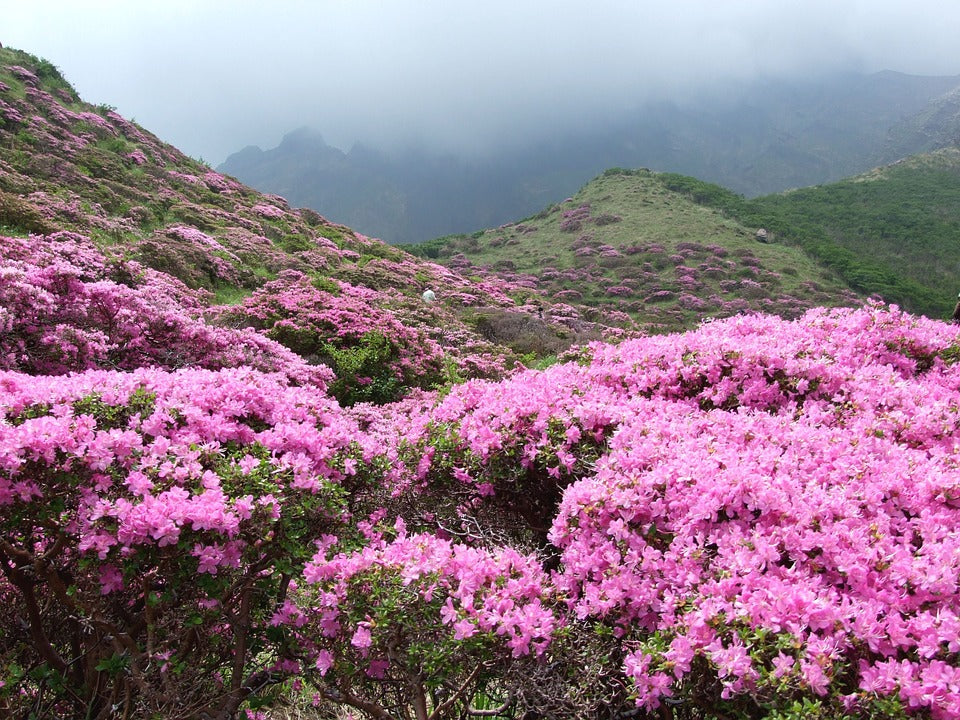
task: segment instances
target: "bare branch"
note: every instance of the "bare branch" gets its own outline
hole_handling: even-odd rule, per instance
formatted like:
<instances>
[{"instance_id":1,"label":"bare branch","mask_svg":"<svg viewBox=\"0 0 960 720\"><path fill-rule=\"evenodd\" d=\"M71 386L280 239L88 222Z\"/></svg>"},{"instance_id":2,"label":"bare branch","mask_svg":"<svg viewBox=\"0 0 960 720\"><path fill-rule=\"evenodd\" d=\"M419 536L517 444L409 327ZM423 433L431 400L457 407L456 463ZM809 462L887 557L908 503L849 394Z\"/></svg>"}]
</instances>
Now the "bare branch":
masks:
<instances>
[{"instance_id":1,"label":"bare branch","mask_svg":"<svg viewBox=\"0 0 960 720\"><path fill-rule=\"evenodd\" d=\"M462 684L449 698L434 709L433 713L429 716L428 720L436 720L466 694L470 686L475 680L483 666L482 664L478 664Z\"/></svg>"},{"instance_id":2,"label":"bare branch","mask_svg":"<svg viewBox=\"0 0 960 720\"><path fill-rule=\"evenodd\" d=\"M324 698L335 702L349 705L367 713L378 720L396 720L391 714L375 703L365 701L346 691L341 692L333 689L321 689L320 693Z\"/></svg>"},{"instance_id":3,"label":"bare branch","mask_svg":"<svg viewBox=\"0 0 960 720\"><path fill-rule=\"evenodd\" d=\"M43 617L33 589L35 580L27 576L20 568L13 566L7 562L3 562L4 573L12 584L19 590L26 608L28 620L28 627L34 646L42 658L53 668L62 674L66 674L68 666L64 659L55 651L49 639L43 629ZM4 554L10 555L10 550L17 550L0 538L0 547Z\"/></svg>"}]
</instances>

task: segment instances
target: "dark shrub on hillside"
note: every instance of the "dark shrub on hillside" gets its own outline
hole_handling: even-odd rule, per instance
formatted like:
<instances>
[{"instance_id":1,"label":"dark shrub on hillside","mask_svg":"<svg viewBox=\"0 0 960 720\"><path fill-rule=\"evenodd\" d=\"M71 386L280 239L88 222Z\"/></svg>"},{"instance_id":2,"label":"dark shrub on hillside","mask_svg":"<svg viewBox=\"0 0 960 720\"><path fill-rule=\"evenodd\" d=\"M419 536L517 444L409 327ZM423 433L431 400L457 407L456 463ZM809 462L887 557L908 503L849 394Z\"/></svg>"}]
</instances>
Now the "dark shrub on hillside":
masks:
<instances>
[{"instance_id":1,"label":"dark shrub on hillside","mask_svg":"<svg viewBox=\"0 0 960 720\"><path fill-rule=\"evenodd\" d=\"M478 312L474 322L477 332L488 341L507 346L519 354L533 353L538 356L552 355L567 349L571 344L570 340L559 338L556 329L538 317L522 312L513 312L497 308L484 308Z\"/></svg>"},{"instance_id":2,"label":"dark shrub on hillside","mask_svg":"<svg viewBox=\"0 0 960 720\"><path fill-rule=\"evenodd\" d=\"M621 255L617 255L615 256L604 256L600 258L598 262L602 267L609 268L627 267L633 265L635 261L628 257Z\"/></svg>"},{"instance_id":3,"label":"dark shrub on hillside","mask_svg":"<svg viewBox=\"0 0 960 720\"><path fill-rule=\"evenodd\" d=\"M622 217L614 214L604 213L593 218L593 221L596 225L601 226L617 223L622 221Z\"/></svg>"},{"instance_id":4,"label":"dark shrub on hillside","mask_svg":"<svg viewBox=\"0 0 960 720\"><path fill-rule=\"evenodd\" d=\"M315 211L308 208L300 208L298 211L301 217L306 223L312 227L316 227L323 224L326 222L324 217Z\"/></svg>"},{"instance_id":5,"label":"dark shrub on hillside","mask_svg":"<svg viewBox=\"0 0 960 720\"><path fill-rule=\"evenodd\" d=\"M673 301L676 297L676 293L668 290L661 290L656 292L655 292L645 298L644 302L651 303Z\"/></svg>"},{"instance_id":6,"label":"dark shrub on hillside","mask_svg":"<svg viewBox=\"0 0 960 720\"><path fill-rule=\"evenodd\" d=\"M702 253L709 252L709 248L698 243L686 241L677 244L677 250L684 252Z\"/></svg>"},{"instance_id":7,"label":"dark shrub on hillside","mask_svg":"<svg viewBox=\"0 0 960 720\"><path fill-rule=\"evenodd\" d=\"M41 214L39 210L33 205L16 196L0 191L0 226L29 233L40 234L49 234L57 231Z\"/></svg>"}]
</instances>

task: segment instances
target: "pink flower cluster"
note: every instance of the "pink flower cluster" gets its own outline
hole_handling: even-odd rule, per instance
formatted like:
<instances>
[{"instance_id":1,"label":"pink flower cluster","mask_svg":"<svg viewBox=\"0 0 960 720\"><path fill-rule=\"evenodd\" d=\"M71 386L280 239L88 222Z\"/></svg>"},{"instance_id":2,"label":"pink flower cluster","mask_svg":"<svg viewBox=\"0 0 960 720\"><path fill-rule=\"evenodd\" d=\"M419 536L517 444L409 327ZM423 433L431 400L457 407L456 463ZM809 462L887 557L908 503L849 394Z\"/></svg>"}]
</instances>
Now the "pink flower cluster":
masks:
<instances>
[{"instance_id":1,"label":"pink flower cluster","mask_svg":"<svg viewBox=\"0 0 960 720\"><path fill-rule=\"evenodd\" d=\"M193 227L188 226L178 225L166 229L165 233L174 238L201 245L206 245L218 249L222 249L219 243L212 237Z\"/></svg>"},{"instance_id":2,"label":"pink flower cluster","mask_svg":"<svg viewBox=\"0 0 960 720\"><path fill-rule=\"evenodd\" d=\"M79 524L71 523L81 552L95 547L102 561L112 549L148 542L162 546L178 539L179 528L191 523L194 529L234 536L241 513L224 509L228 499L220 490L226 469L218 463L237 455L236 476L246 476L264 464L238 449L247 446L267 451L267 464L278 473L289 473L288 486L314 491L325 481L337 481L343 477L333 461L334 453L347 450L357 439L356 428L320 390L290 387L282 376L265 374L250 369L165 371L143 369L129 373L94 371L61 377L33 377L10 372L2 375L3 396L0 406L6 421L0 425L3 476L0 480L0 506L50 499L60 492L75 493L80 501ZM37 463L47 468L48 478L61 466L88 482L90 487L37 483ZM124 421L111 424L106 418L118 415Z\"/></svg>"},{"instance_id":3,"label":"pink flower cluster","mask_svg":"<svg viewBox=\"0 0 960 720\"><path fill-rule=\"evenodd\" d=\"M762 700L789 686L798 692L868 705L875 692L896 696L908 708L925 708L935 718L956 717L960 704L953 673L959 653L960 556L955 529L960 523L960 473L957 469L960 367L941 358L956 359L956 329L878 305L855 311L812 311L796 323L762 315L712 322L691 333L590 346L584 361L521 374L499 384L466 383L399 429L406 439L424 438L413 486L449 485L448 476L480 498L503 494L514 504L525 488L543 491L543 472L565 488L558 514L546 513L550 543L562 552L555 582L574 618L612 623L628 651L625 672L635 682L638 701L650 709L681 690L697 656L709 663L726 699L741 695Z\"/></svg>"},{"instance_id":4,"label":"pink flower cluster","mask_svg":"<svg viewBox=\"0 0 960 720\"><path fill-rule=\"evenodd\" d=\"M322 675L335 663L341 671L351 666L363 668L382 660L382 668L409 660L397 652L415 648L418 642L445 643L453 648L471 638L511 657L542 654L560 620L544 602L550 593L548 579L536 558L508 548L488 550L450 542L429 534L408 535L402 521L398 520L390 541L377 532L369 545L358 551L333 554L325 547L304 568L304 580L308 585L309 607L300 608L309 623L301 631L318 660ZM356 590L376 583L381 603L360 608L356 603ZM406 635L403 646L397 644L398 633Z\"/></svg>"},{"instance_id":5,"label":"pink flower cluster","mask_svg":"<svg viewBox=\"0 0 960 720\"><path fill-rule=\"evenodd\" d=\"M98 367L128 369L145 366L222 368L249 365L265 371L279 371L300 382L313 382L323 387L332 376L324 366L311 366L282 346L254 332L211 326L202 320L203 303L200 294L192 292L171 277L131 262L110 260L84 236L63 232L44 237L4 238L0 254L0 368L35 373L58 374Z\"/></svg>"},{"instance_id":6,"label":"pink flower cluster","mask_svg":"<svg viewBox=\"0 0 960 720\"><path fill-rule=\"evenodd\" d=\"M274 613L321 533L339 530L344 520L344 500L358 464L369 462L376 452L352 421L319 389L291 387L285 378L248 369L167 371L143 369L127 373L98 370L58 377L38 377L0 371L0 556L4 565L0 596L12 595L19 613L36 606L30 620L46 663L70 682L97 674L115 651L124 653L126 667L138 677L138 695L148 704L171 693L204 691L211 700L219 696L210 677L172 671L174 664L232 671L238 684L265 662L278 662L286 675L301 667L283 656L282 648L265 637ZM7 641L0 643L0 662L17 662ZM18 661L33 662L26 653Z\"/></svg>"},{"instance_id":7,"label":"pink flower cluster","mask_svg":"<svg viewBox=\"0 0 960 720\"><path fill-rule=\"evenodd\" d=\"M286 214L282 209L273 205L263 204L257 204L251 208L254 213L262 217L270 219L278 219L283 218Z\"/></svg>"},{"instance_id":8,"label":"pink flower cluster","mask_svg":"<svg viewBox=\"0 0 960 720\"><path fill-rule=\"evenodd\" d=\"M308 275L288 270L276 281L267 284L239 306L223 309L223 319L232 324L244 323L266 334L307 359L334 359L338 351L361 347L364 339L374 333L384 337L390 346L390 356L382 358L378 370L408 386L424 386L435 380L442 364L443 352L435 342L421 332L399 321L396 315L385 306L387 297L378 291L334 281L330 292L313 286Z\"/></svg>"}]
</instances>

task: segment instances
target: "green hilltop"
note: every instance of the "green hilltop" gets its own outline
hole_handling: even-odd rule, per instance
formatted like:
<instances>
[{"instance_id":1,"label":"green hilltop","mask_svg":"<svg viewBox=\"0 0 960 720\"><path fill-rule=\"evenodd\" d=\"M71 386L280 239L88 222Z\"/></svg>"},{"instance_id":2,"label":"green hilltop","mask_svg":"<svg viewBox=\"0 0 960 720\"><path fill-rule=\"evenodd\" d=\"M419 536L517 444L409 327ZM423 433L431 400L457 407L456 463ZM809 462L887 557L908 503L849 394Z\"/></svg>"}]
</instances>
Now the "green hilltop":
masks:
<instances>
[{"instance_id":1,"label":"green hilltop","mask_svg":"<svg viewBox=\"0 0 960 720\"><path fill-rule=\"evenodd\" d=\"M644 170L610 169L584 186L577 194L522 221L466 235L447 236L407 248L465 273L493 274L515 282L529 282L554 301L569 301L600 309L615 308L630 315L647 331L659 332L691 327L703 319L727 316L746 311L764 311L792 317L815 305L857 304L861 299L840 276L796 245L758 240L759 225L743 222L717 208L707 206L690 188L714 188L725 196L740 197L691 178Z\"/></svg>"},{"instance_id":2,"label":"green hilltop","mask_svg":"<svg viewBox=\"0 0 960 720\"><path fill-rule=\"evenodd\" d=\"M878 296L914 312L941 319L948 317L954 305L960 265L960 149L952 147L912 156L841 181L748 200L728 190L691 178L674 175L664 177L666 184L701 205L720 212L727 218L769 230L772 240L799 248L831 270L857 293Z\"/></svg>"},{"instance_id":3,"label":"green hilltop","mask_svg":"<svg viewBox=\"0 0 960 720\"><path fill-rule=\"evenodd\" d=\"M749 199L722 187L683 175L639 170L611 169L587 184L574 196L523 221L466 235L446 236L410 247L413 252L466 271L489 273L509 279L534 278L539 289L554 300L572 299L591 307L623 309L651 332L689 327L700 319L758 310L791 316L812 305L848 304L873 295L912 311L943 320L951 314L960 285L960 148L952 147L912 156L838 182ZM760 228L767 232L766 243L757 239Z\"/></svg>"}]
</instances>

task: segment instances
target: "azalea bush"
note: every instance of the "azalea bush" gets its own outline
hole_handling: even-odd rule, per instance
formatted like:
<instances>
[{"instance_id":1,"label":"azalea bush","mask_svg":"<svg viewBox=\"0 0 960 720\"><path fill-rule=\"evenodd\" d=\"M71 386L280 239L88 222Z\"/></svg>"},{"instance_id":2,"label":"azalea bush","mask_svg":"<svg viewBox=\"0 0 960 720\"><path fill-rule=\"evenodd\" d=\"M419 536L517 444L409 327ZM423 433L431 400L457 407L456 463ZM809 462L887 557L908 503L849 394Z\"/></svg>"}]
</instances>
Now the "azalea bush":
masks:
<instances>
[{"instance_id":1,"label":"azalea bush","mask_svg":"<svg viewBox=\"0 0 960 720\"><path fill-rule=\"evenodd\" d=\"M319 390L290 387L284 377L242 369L116 372L92 371L60 378L38 378L10 372L0 374L0 527L1 592L16 619L0 635L0 707L13 715L108 717L161 715L165 717L232 717L252 694L264 694L301 667L276 616L300 580L316 539L331 531L350 537L349 513L364 506L365 486L374 480L374 448L365 447L355 425Z\"/></svg>"},{"instance_id":2,"label":"azalea bush","mask_svg":"<svg viewBox=\"0 0 960 720\"><path fill-rule=\"evenodd\" d=\"M954 328L878 306L858 311L815 311L796 324L763 315L714 323L686 335L593 345L575 362L493 384L468 382L399 428L408 443L419 436L419 462L405 482L417 492L457 499L461 525L450 528L464 537L486 517L483 508L503 503L518 527L550 526L545 542L534 533L498 533L498 538L540 545L547 566L556 567L552 590L566 599L566 620L594 621L617 637L632 696L645 713L704 712L708 716L846 716L905 717L918 711L945 719L958 713L956 615L958 567L954 529L960 520L956 463L960 377Z\"/></svg>"},{"instance_id":3,"label":"azalea bush","mask_svg":"<svg viewBox=\"0 0 960 720\"><path fill-rule=\"evenodd\" d=\"M480 690L502 678L506 669L519 658L543 656L559 619L545 601L550 594L548 577L535 557L522 555L509 547L490 550L438 538L432 534L408 534L402 519L386 531L371 531L369 545L352 552L335 552L335 548L323 546L304 569L305 591L291 618L305 654L313 660L315 686L323 698L347 704L371 713L402 717L411 705L417 717L453 717L465 713Z\"/></svg>"},{"instance_id":4,"label":"azalea bush","mask_svg":"<svg viewBox=\"0 0 960 720\"><path fill-rule=\"evenodd\" d=\"M287 270L278 280L267 284L239 306L225 309L222 314L222 321L231 325L252 327L311 362L328 364L337 377L330 389L341 402L350 405L360 401L383 403L398 399L412 387L429 388L442 378L444 354L438 344L424 334L400 322L392 311L384 307L386 297L377 291L336 281L326 281L314 284L305 274Z\"/></svg>"},{"instance_id":5,"label":"azalea bush","mask_svg":"<svg viewBox=\"0 0 960 720\"><path fill-rule=\"evenodd\" d=\"M185 716L201 711L221 716L271 703L283 682L375 718L449 718L493 704L510 717L541 707L568 718L632 712L653 717L955 717L960 707L957 686L960 479L956 463L960 379L955 329L878 305L855 311L813 311L796 323L759 315L713 322L685 335L591 344L544 371L525 371L501 382L471 380L444 393L346 413L323 392L252 370L92 371L54 379L7 372L0 380L3 535L0 557L8 617L0 648L6 666L2 696L6 709L126 708Z\"/></svg>"},{"instance_id":6,"label":"azalea bush","mask_svg":"<svg viewBox=\"0 0 960 720\"><path fill-rule=\"evenodd\" d=\"M105 256L89 239L75 233L61 232L27 238L1 238L3 265L0 271L0 368L31 373L58 374L95 368L133 369L144 366L221 368L248 365L266 371L279 371L300 382L324 386L333 376L326 366L313 366L281 345L253 332L216 327L203 321L204 294L192 291L171 276L145 268L138 263Z\"/></svg>"},{"instance_id":7,"label":"azalea bush","mask_svg":"<svg viewBox=\"0 0 960 720\"><path fill-rule=\"evenodd\" d=\"M940 598L955 592L956 561L947 561L960 508L953 496L958 478L952 463L931 462L927 449L905 448L871 432L863 433L765 414L749 417L718 411L662 419L668 409L652 403L616 433L596 475L569 488L549 538L562 549L563 581L576 615L605 617L624 634L626 672L635 684L638 703L652 711L667 699L728 712L784 711L806 696L834 716L871 712L877 696L895 696L903 708L927 707L935 717L954 717L960 708L955 694L958 617L954 608L941 605Z\"/></svg>"}]
</instances>

